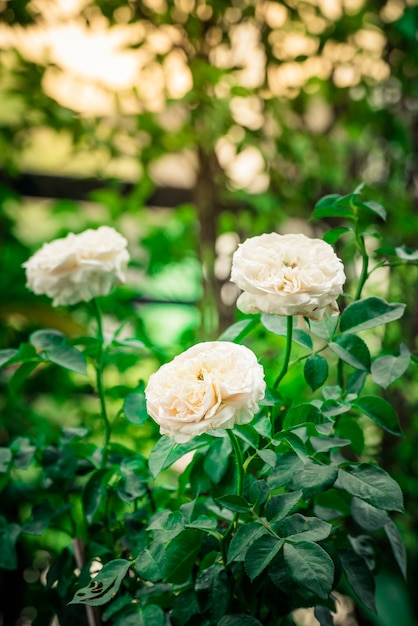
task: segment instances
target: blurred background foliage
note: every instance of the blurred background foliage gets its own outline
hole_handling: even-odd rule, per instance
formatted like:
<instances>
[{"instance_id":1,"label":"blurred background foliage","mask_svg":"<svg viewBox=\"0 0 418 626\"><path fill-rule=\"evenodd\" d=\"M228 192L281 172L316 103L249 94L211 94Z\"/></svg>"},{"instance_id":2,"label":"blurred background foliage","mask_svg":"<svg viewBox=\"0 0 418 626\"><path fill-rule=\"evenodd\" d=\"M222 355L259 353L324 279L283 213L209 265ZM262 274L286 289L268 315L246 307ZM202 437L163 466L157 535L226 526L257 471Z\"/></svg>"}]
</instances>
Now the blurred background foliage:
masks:
<instances>
[{"instance_id":1,"label":"blurred background foliage","mask_svg":"<svg viewBox=\"0 0 418 626\"><path fill-rule=\"evenodd\" d=\"M385 245L416 247L418 228L418 51L417 42L418 8L413 0L234 0L228 3L218 0L0 0L0 327L1 349L16 345L39 327L57 328L71 337L89 332L88 306L53 310L48 300L28 292L21 264L45 241L102 224L113 225L128 238L132 260L127 284L103 304L109 336L123 324L122 336L137 337L145 347L132 356L121 348L108 374L109 397L116 407L126 388L140 384L159 363L199 340L217 337L235 318L236 287L228 282L232 254L240 240L266 231L297 232L322 237L331 224L308 221L316 200L328 193L350 193L363 181L369 198L381 202L388 209L388 223L379 231ZM56 442L62 427L88 426L95 437L96 407L90 384L67 372L39 368L24 386L23 402L2 388L0 443L8 445L14 437L32 437ZM408 515L399 519L410 557L408 589L384 571L382 590L391 585L406 607L404 621L387 606L378 623L410 626L416 603L418 511L417 492L418 387L409 374L388 391L407 436L401 441L373 439L367 451L398 480L405 494ZM368 285L369 293L409 304L401 331L389 329L388 350L403 340L416 355L418 327L416 304L418 297L417 266L381 272ZM44 543L29 542L18 573L6 573L21 590L22 573L36 568L30 560L43 553L44 562L57 539L46 538ZM358 260L349 240L336 244L350 277L358 272ZM2 494L2 513L9 506L20 517L19 499L31 489L17 480L15 493ZM115 423L114 436L122 442L138 436L122 419ZM134 443L142 451L153 431ZM281 338L270 350L272 360L282 348ZM370 237L370 248L384 245L377 237ZM285 384L298 385L298 371ZM261 335L254 340L255 349L264 345ZM32 594L40 582L33 573ZM67 396L74 383L78 393Z\"/></svg>"}]
</instances>

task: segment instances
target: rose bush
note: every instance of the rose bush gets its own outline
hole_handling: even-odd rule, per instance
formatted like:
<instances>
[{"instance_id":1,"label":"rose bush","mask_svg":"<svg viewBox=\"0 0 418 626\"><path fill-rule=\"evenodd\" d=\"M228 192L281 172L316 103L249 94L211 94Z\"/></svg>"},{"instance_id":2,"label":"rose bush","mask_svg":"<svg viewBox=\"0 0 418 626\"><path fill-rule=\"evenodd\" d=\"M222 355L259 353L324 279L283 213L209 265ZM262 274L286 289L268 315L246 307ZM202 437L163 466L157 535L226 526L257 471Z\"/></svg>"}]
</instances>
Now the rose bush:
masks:
<instances>
[{"instance_id":1,"label":"rose bush","mask_svg":"<svg viewBox=\"0 0 418 626\"><path fill-rule=\"evenodd\" d=\"M112 228L107 226L103 226L95 230L89 229L79 234L70 233L64 238L58 239L46 244L22 265L26 269L27 287L36 294L44 294L53 299L53 305L71 305L83 301L89 301L98 296L103 296L108 294L116 282L125 282L125 269L129 259L126 239Z\"/></svg>"},{"instance_id":2,"label":"rose bush","mask_svg":"<svg viewBox=\"0 0 418 626\"><path fill-rule=\"evenodd\" d=\"M228 342L216 341L196 344L163 366L150 377L145 393L148 413L160 426L160 432L169 436L179 443L183 443L195 436L219 428L231 428L236 424L244 424L250 422L258 409L258 403L264 396L265 386L263 369L253 352L244 346Z\"/></svg>"},{"instance_id":3,"label":"rose bush","mask_svg":"<svg viewBox=\"0 0 418 626\"><path fill-rule=\"evenodd\" d=\"M198 343L152 373L147 385L145 376L165 352L143 334L138 307L113 333L114 319L103 318L96 297L86 311L95 316L96 335L70 338L54 328L37 329L18 347L0 349L0 382L7 382L3 411L19 436L0 446L0 487L4 512L0 517L0 573L13 586L18 578L8 572L17 569L38 622L64 626L284 626L299 623L297 609L309 607L321 626L338 622L333 617L340 594L352 596L361 623L378 610L382 595L378 573L394 569L393 583L407 572L406 551L396 519L405 512L401 486L378 463L376 442L384 437L401 437L403 432L394 406L386 399L386 389L418 361L401 339L400 321L405 312L405 303L388 302L377 296L361 297L368 276L384 266L389 271L403 262L416 263L418 251L385 247L370 258L366 238L373 235L374 221L386 218L384 208L376 203L364 203L358 190L348 196L332 196L318 202L313 218L338 218L338 227L327 236L336 242L339 236L347 235L342 249L354 263L347 272L349 297L341 316L314 322L305 318L295 328L289 310L314 317L336 308L335 300L345 279L341 263L328 245L302 236L261 235L245 242L234 258L234 275L259 305L276 307L286 319L271 314L240 318L214 342ZM70 261L80 257L67 251L51 267L64 269L65 285L72 288ZM37 398L39 381L45 376L56 398ZM52 428L46 433L37 429L37 412L47 406L46 416ZM104 263L106 254L93 243L83 256ZM75 414L61 429L54 416ZM60 382L68 369L68 394L61 394ZM114 248L109 251L112 281L114 278ZM23 571L38 571L38 578L26 580ZM134 337L119 334L132 323ZM397 623L383 612L381 623ZM115 385L115 373L127 376ZM348 226L341 228L342 211ZM112 323L103 334L103 321ZM163 436L157 437L156 421ZM91 275L80 270L81 279Z\"/></svg>"},{"instance_id":4,"label":"rose bush","mask_svg":"<svg viewBox=\"0 0 418 626\"><path fill-rule=\"evenodd\" d=\"M240 244L233 257L231 280L243 290L237 302L237 307L244 313L254 313L261 312L286 316L302 315L311 319L322 319L326 314L338 314L337 297L342 293L345 277L343 265L331 246L323 240L310 238L302 234L281 235L276 232L253 237Z\"/></svg>"}]
</instances>

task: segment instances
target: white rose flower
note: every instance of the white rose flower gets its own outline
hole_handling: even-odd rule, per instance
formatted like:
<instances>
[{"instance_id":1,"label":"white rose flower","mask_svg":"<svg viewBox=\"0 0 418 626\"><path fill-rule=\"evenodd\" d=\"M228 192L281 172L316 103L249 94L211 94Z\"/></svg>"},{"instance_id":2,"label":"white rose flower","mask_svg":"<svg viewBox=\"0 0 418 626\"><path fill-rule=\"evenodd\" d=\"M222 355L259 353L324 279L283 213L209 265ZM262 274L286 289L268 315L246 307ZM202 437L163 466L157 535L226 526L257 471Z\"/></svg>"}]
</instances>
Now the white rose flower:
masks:
<instances>
[{"instance_id":1,"label":"white rose flower","mask_svg":"<svg viewBox=\"0 0 418 626\"><path fill-rule=\"evenodd\" d=\"M36 294L44 294L53 299L53 306L74 304L83 301L89 301L98 296L103 296L109 293L116 282L125 282L125 271L129 258L126 239L112 228L107 226L103 226L95 230L89 229L79 234L70 233L65 237L45 244L22 266L26 269L27 287Z\"/></svg>"},{"instance_id":2,"label":"white rose flower","mask_svg":"<svg viewBox=\"0 0 418 626\"><path fill-rule=\"evenodd\" d=\"M302 315L311 319L318 320L329 314L334 315L339 313L336 299L342 293L345 277L343 264L329 244L319 239L312 239L302 234L293 234L281 235L276 232L253 237L240 244L233 257L231 279L243 292L238 299L237 306L243 313L255 313L262 312L287 316Z\"/></svg>"},{"instance_id":3,"label":"white rose flower","mask_svg":"<svg viewBox=\"0 0 418 626\"><path fill-rule=\"evenodd\" d=\"M258 409L258 402L264 397L265 389L264 372L254 353L244 346L228 342L217 341L196 344L163 366L150 377L145 393L148 413L160 426L160 433L167 435L179 443L185 442L196 436L214 429L232 428L236 424L249 423Z\"/></svg>"}]
</instances>

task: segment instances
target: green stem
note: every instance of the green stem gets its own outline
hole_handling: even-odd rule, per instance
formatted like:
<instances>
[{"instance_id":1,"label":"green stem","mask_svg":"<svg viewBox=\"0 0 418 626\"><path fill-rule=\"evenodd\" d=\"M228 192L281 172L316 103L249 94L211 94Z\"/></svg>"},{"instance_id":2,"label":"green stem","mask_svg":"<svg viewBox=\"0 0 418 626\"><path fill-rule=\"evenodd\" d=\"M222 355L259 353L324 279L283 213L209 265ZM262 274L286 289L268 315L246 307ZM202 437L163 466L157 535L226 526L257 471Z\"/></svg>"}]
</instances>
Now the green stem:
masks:
<instances>
[{"instance_id":1,"label":"green stem","mask_svg":"<svg viewBox=\"0 0 418 626\"><path fill-rule=\"evenodd\" d=\"M337 382L343 391L344 389L344 365L343 361L340 359L338 360L337 371Z\"/></svg>"},{"instance_id":2,"label":"green stem","mask_svg":"<svg viewBox=\"0 0 418 626\"><path fill-rule=\"evenodd\" d=\"M111 426L107 414L104 391L103 378L103 370L104 366L103 349L104 340L101 310L97 299L93 299L93 306L97 324L97 336L99 340L99 345L97 357L96 373L97 389L99 396L101 412L101 415L104 427L104 437L102 461L102 467L106 467L107 454L107 450L111 434Z\"/></svg>"},{"instance_id":3,"label":"green stem","mask_svg":"<svg viewBox=\"0 0 418 626\"><path fill-rule=\"evenodd\" d=\"M362 255L362 267L358 285L356 293L354 299L356 301L360 299L363 288L366 281L369 275L368 270L369 258L367 253L363 236L359 236L357 239L357 243Z\"/></svg>"},{"instance_id":4,"label":"green stem","mask_svg":"<svg viewBox=\"0 0 418 626\"><path fill-rule=\"evenodd\" d=\"M274 383L273 388L277 388L279 384L286 374L288 369L290 358L292 341L293 323L293 316L287 316L287 327L286 342L285 353L281 369Z\"/></svg>"},{"instance_id":5,"label":"green stem","mask_svg":"<svg viewBox=\"0 0 418 626\"><path fill-rule=\"evenodd\" d=\"M243 457L241 449L238 440L236 436L230 428L225 431L228 433L234 453L235 460L237 471L237 495L242 497L243 493L244 477L243 461Z\"/></svg>"},{"instance_id":6,"label":"green stem","mask_svg":"<svg viewBox=\"0 0 418 626\"><path fill-rule=\"evenodd\" d=\"M244 479L243 455L236 435L229 429L225 429L230 439L234 455L237 472L237 482L236 495L241 496L243 495ZM227 565L227 548L229 539L232 533L237 526L239 514L235 513L231 522L223 537L221 544L222 550L222 554L225 566Z\"/></svg>"}]
</instances>

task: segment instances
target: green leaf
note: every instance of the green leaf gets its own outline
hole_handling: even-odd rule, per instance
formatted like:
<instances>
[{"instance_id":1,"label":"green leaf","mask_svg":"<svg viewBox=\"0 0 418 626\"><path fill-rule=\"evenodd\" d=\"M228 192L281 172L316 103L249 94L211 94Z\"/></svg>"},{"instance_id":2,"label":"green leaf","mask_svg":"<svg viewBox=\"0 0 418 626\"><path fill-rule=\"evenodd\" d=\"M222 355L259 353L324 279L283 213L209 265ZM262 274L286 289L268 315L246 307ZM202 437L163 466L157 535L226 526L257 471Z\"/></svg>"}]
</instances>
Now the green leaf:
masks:
<instances>
[{"instance_id":1,"label":"green leaf","mask_svg":"<svg viewBox=\"0 0 418 626\"><path fill-rule=\"evenodd\" d=\"M239 343L258 323L258 319L251 318L242 320L235 323L229 327L218 337L218 341L227 341Z\"/></svg>"},{"instance_id":2,"label":"green leaf","mask_svg":"<svg viewBox=\"0 0 418 626\"><path fill-rule=\"evenodd\" d=\"M297 512L279 523L271 522L271 526L276 533L287 540L296 543L303 542L316 542L324 540L330 535L332 529L332 525L315 517L305 517Z\"/></svg>"},{"instance_id":3,"label":"green leaf","mask_svg":"<svg viewBox=\"0 0 418 626\"><path fill-rule=\"evenodd\" d=\"M146 470L146 463L143 457L138 456L131 458L124 458L120 466L120 473L122 480L116 490L119 497L124 501L129 503L146 494L147 490L147 486L148 474Z\"/></svg>"},{"instance_id":4,"label":"green leaf","mask_svg":"<svg viewBox=\"0 0 418 626\"><path fill-rule=\"evenodd\" d=\"M323 238L328 244L333 245L345 234L349 232L353 232L353 229L349 227L339 227L328 230L323 236Z\"/></svg>"},{"instance_id":5,"label":"green leaf","mask_svg":"<svg viewBox=\"0 0 418 626\"><path fill-rule=\"evenodd\" d=\"M163 573L165 550L165 545L157 541L151 543L150 547L143 550L139 553L135 562L135 571L145 580L152 582L156 582L163 579Z\"/></svg>"},{"instance_id":6,"label":"green leaf","mask_svg":"<svg viewBox=\"0 0 418 626\"><path fill-rule=\"evenodd\" d=\"M365 371L370 371L371 360L369 350L365 342L359 337L353 334L344 334L336 337L334 341L329 343L330 349L344 362L357 369Z\"/></svg>"},{"instance_id":7,"label":"green leaf","mask_svg":"<svg viewBox=\"0 0 418 626\"><path fill-rule=\"evenodd\" d=\"M284 541L269 534L260 537L251 544L245 554L245 569L251 581L253 581L258 575L262 573L272 560L280 551L284 543Z\"/></svg>"},{"instance_id":8,"label":"green leaf","mask_svg":"<svg viewBox=\"0 0 418 626\"><path fill-rule=\"evenodd\" d=\"M399 531L396 525L390 517L385 524L384 529L391 545L394 556L405 579L407 578L407 555L405 546Z\"/></svg>"},{"instance_id":9,"label":"green leaf","mask_svg":"<svg viewBox=\"0 0 418 626\"><path fill-rule=\"evenodd\" d=\"M33 505L31 517L25 524L22 529L25 534L36 535L41 535L49 528L51 520L55 515L60 513L60 509L53 509L48 501L43 501L45 502Z\"/></svg>"},{"instance_id":10,"label":"green leaf","mask_svg":"<svg viewBox=\"0 0 418 626\"><path fill-rule=\"evenodd\" d=\"M133 611L131 610L127 612L119 612L116 618L116 621L112 622L115 626L164 626L165 622L165 614L161 607L150 604L143 608L138 608ZM132 608L132 600L130 604Z\"/></svg>"},{"instance_id":11,"label":"green leaf","mask_svg":"<svg viewBox=\"0 0 418 626\"><path fill-rule=\"evenodd\" d=\"M345 401L330 399L324 402L321 407L322 413L327 417L334 417L342 414L348 412L351 408L351 403Z\"/></svg>"},{"instance_id":12,"label":"green leaf","mask_svg":"<svg viewBox=\"0 0 418 626\"><path fill-rule=\"evenodd\" d=\"M135 615L135 619L130 626L164 626L166 621L165 614L163 610L160 606L154 604L150 604L145 607L139 610L137 615ZM125 622L125 620L121 620L120 626L129 626Z\"/></svg>"},{"instance_id":13,"label":"green leaf","mask_svg":"<svg viewBox=\"0 0 418 626\"><path fill-rule=\"evenodd\" d=\"M231 447L231 443L229 437L226 437L215 440L206 454L203 462L204 470L214 483L217 484L221 481L225 474L227 469L232 448Z\"/></svg>"},{"instance_id":14,"label":"green leaf","mask_svg":"<svg viewBox=\"0 0 418 626\"><path fill-rule=\"evenodd\" d=\"M306 403L293 407L287 412L283 421L283 429L290 429L301 425L310 423L315 424L321 424L329 422L329 421L315 405L309 403Z\"/></svg>"},{"instance_id":15,"label":"green leaf","mask_svg":"<svg viewBox=\"0 0 418 626\"><path fill-rule=\"evenodd\" d=\"M253 504L253 507L260 505L265 503L268 498L270 494L270 490L267 483L264 479L259 479L254 481L251 485L250 490L250 500ZM275 454L276 460L277 462L277 458Z\"/></svg>"},{"instance_id":16,"label":"green leaf","mask_svg":"<svg viewBox=\"0 0 418 626\"><path fill-rule=\"evenodd\" d=\"M209 517L205 515L199 515L196 519L186 524L185 523L185 527L208 531L212 530L216 530L217 526L217 520Z\"/></svg>"},{"instance_id":17,"label":"green leaf","mask_svg":"<svg viewBox=\"0 0 418 626\"><path fill-rule=\"evenodd\" d=\"M287 317L285 316L263 313L261 316L261 323L267 330L277 335L287 337ZM312 340L308 333L300 329L293 328L292 337L292 341L302 346L311 350L313 346Z\"/></svg>"},{"instance_id":18,"label":"green leaf","mask_svg":"<svg viewBox=\"0 0 418 626\"><path fill-rule=\"evenodd\" d=\"M235 614L231 615L226 615L222 617L222 619L218 622L217 626L263 626L261 622L255 618L245 614Z\"/></svg>"},{"instance_id":19,"label":"green leaf","mask_svg":"<svg viewBox=\"0 0 418 626\"><path fill-rule=\"evenodd\" d=\"M266 510L268 519L272 522L277 522L282 520L290 512L295 508L302 496L302 490L293 492L276 495L271 497L267 504Z\"/></svg>"},{"instance_id":20,"label":"green leaf","mask_svg":"<svg viewBox=\"0 0 418 626\"><path fill-rule=\"evenodd\" d=\"M149 461L149 468L152 476L156 478L163 469L170 466L166 464L170 454L174 448L178 445L174 440L164 435L156 442L150 454Z\"/></svg>"},{"instance_id":21,"label":"green leaf","mask_svg":"<svg viewBox=\"0 0 418 626\"><path fill-rule=\"evenodd\" d=\"M14 466L19 469L27 469L31 463L35 454L36 448L31 442L29 438L25 437L16 437L9 446L12 451L14 455Z\"/></svg>"},{"instance_id":22,"label":"green leaf","mask_svg":"<svg viewBox=\"0 0 418 626\"><path fill-rule=\"evenodd\" d=\"M290 452L281 456L278 460L276 466L267 477L267 483L272 490L286 485L291 482L303 466L303 463L295 453Z\"/></svg>"},{"instance_id":23,"label":"green leaf","mask_svg":"<svg viewBox=\"0 0 418 626\"><path fill-rule=\"evenodd\" d=\"M327 452L336 448L343 447L351 444L351 441L348 439L343 439L336 437L320 437L310 436L310 442L315 452Z\"/></svg>"},{"instance_id":24,"label":"green leaf","mask_svg":"<svg viewBox=\"0 0 418 626\"><path fill-rule=\"evenodd\" d=\"M250 510L251 506L244 497L238 495L232 494L228 494L215 499L223 507L235 512L241 513L245 513Z\"/></svg>"},{"instance_id":25,"label":"green leaf","mask_svg":"<svg viewBox=\"0 0 418 626\"><path fill-rule=\"evenodd\" d=\"M371 396L364 396L354 401L352 405L367 416L379 426L393 435L402 436L402 433L396 412L388 402L379 396Z\"/></svg>"},{"instance_id":26,"label":"green leaf","mask_svg":"<svg viewBox=\"0 0 418 626\"><path fill-rule=\"evenodd\" d=\"M203 437L195 438L183 444L178 444L172 439L164 435L156 443L150 454L149 461L149 467L151 475L155 478L159 475L160 472L168 468L176 461L186 454L188 452L208 445L207 438Z\"/></svg>"},{"instance_id":27,"label":"green leaf","mask_svg":"<svg viewBox=\"0 0 418 626\"><path fill-rule=\"evenodd\" d=\"M208 599L212 619L217 623L220 618L224 615L228 608L230 591L229 586L229 581L224 567L219 563L213 563L211 566L200 572L197 578L195 588L198 593L203 591Z\"/></svg>"},{"instance_id":28,"label":"green leaf","mask_svg":"<svg viewBox=\"0 0 418 626\"><path fill-rule=\"evenodd\" d=\"M353 550L347 548L343 548L338 551L342 566L348 581L357 596L367 608L376 613L375 596L375 582L373 576L362 557L356 554Z\"/></svg>"},{"instance_id":29,"label":"green leaf","mask_svg":"<svg viewBox=\"0 0 418 626\"><path fill-rule=\"evenodd\" d=\"M291 448L296 454L302 462L305 462L307 457L307 451L306 446L302 439L294 433L290 431L282 431L278 436L277 434L272 443L276 446L285 443L287 447Z\"/></svg>"},{"instance_id":30,"label":"green leaf","mask_svg":"<svg viewBox=\"0 0 418 626\"><path fill-rule=\"evenodd\" d=\"M321 219L327 217L336 217L341 218L343 217L354 218L354 210L350 207L338 206L337 202L343 198L342 196L335 194L331 194L323 197L316 203L312 217L312 219Z\"/></svg>"},{"instance_id":31,"label":"green leaf","mask_svg":"<svg viewBox=\"0 0 418 626\"><path fill-rule=\"evenodd\" d=\"M170 616L172 624L178 626L183 626L194 616L201 614L201 610L198 601L196 592L191 589L187 589L175 596L174 601L173 609L171 612Z\"/></svg>"},{"instance_id":32,"label":"green leaf","mask_svg":"<svg viewBox=\"0 0 418 626\"><path fill-rule=\"evenodd\" d=\"M0 568L6 570L15 570L18 566L18 561L15 544L21 532L21 527L17 524L14 523L8 524L6 519L0 516Z\"/></svg>"},{"instance_id":33,"label":"green leaf","mask_svg":"<svg viewBox=\"0 0 418 626\"><path fill-rule=\"evenodd\" d=\"M328 554L318 544L307 542L296 543L298 544L285 543L284 548L284 558L290 572L292 579L298 584L307 589L321 598L327 598L333 586L334 578L334 565L332 560Z\"/></svg>"},{"instance_id":34,"label":"green leaf","mask_svg":"<svg viewBox=\"0 0 418 626\"><path fill-rule=\"evenodd\" d=\"M351 514L356 523L368 532L373 532L384 527L388 520L388 514L384 510L379 509L359 498L355 497L351 500L350 508Z\"/></svg>"},{"instance_id":35,"label":"green leaf","mask_svg":"<svg viewBox=\"0 0 418 626\"><path fill-rule=\"evenodd\" d=\"M333 618L331 613L328 608L323 606L318 605L314 607L314 615L315 619L319 622L319 626L335 626Z\"/></svg>"},{"instance_id":36,"label":"green leaf","mask_svg":"<svg viewBox=\"0 0 418 626\"><path fill-rule=\"evenodd\" d=\"M85 587L77 591L73 598L69 604L87 604L93 606L99 606L111 600L115 595L119 589L122 582L132 562L122 559L117 559L105 564L96 577Z\"/></svg>"},{"instance_id":37,"label":"green leaf","mask_svg":"<svg viewBox=\"0 0 418 626\"><path fill-rule=\"evenodd\" d=\"M18 350L16 349L4 349L0 350L0 367L2 367L6 365L18 354Z\"/></svg>"},{"instance_id":38,"label":"green leaf","mask_svg":"<svg viewBox=\"0 0 418 626\"><path fill-rule=\"evenodd\" d=\"M13 457L12 452L9 448L4 447L0 447L0 473L7 473L9 470L11 463Z\"/></svg>"},{"instance_id":39,"label":"green leaf","mask_svg":"<svg viewBox=\"0 0 418 626\"><path fill-rule=\"evenodd\" d=\"M101 615L102 621L106 622L117 615L123 613L126 618L126 615L124 609L129 606L131 609L132 605L132 599L127 595L121 595L110 602L108 606L102 611ZM112 622L112 624L117 625L117 620L116 622Z\"/></svg>"},{"instance_id":40,"label":"green leaf","mask_svg":"<svg viewBox=\"0 0 418 626\"><path fill-rule=\"evenodd\" d=\"M385 389L394 381L402 376L408 368L410 362L411 356L409 349L403 344L400 345L400 354L398 357L390 355L386 355L376 358L373 362L371 368L371 377L374 382Z\"/></svg>"},{"instance_id":41,"label":"green leaf","mask_svg":"<svg viewBox=\"0 0 418 626\"><path fill-rule=\"evenodd\" d=\"M244 425L238 425L234 426L234 431L238 437L247 443L256 450L259 444L259 439L260 439L259 435L252 425L247 424Z\"/></svg>"},{"instance_id":42,"label":"green leaf","mask_svg":"<svg viewBox=\"0 0 418 626\"><path fill-rule=\"evenodd\" d=\"M18 349L18 354L13 358L13 362L17 363L31 361L35 360L40 361L40 358L37 351L34 346L28 343L21 343Z\"/></svg>"},{"instance_id":43,"label":"green leaf","mask_svg":"<svg viewBox=\"0 0 418 626\"><path fill-rule=\"evenodd\" d=\"M404 512L403 498L401 490L399 486L383 469L376 466L365 464L361 464L351 468L351 472L343 469L339 469L338 474L338 486L344 489L349 493L363 499L370 504L384 510L395 510L400 512Z\"/></svg>"},{"instance_id":44,"label":"green leaf","mask_svg":"<svg viewBox=\"0 0 418 626\"><path fill-rule=\"evenodd\" d=\"M87 368L86 359L83 353L82 353L76 348L68 346L57 346L43 353L43 357L47 360L67 369L83 375L87 375Z\"/></svg>"},{"instance_id":45,"label":"green leaf","mask_svg":"<svg viewBox=\"0 0 418 626\"><path fill-rule=\"evenodd\" d=\"M266 392L264 398L258 403L262 406L274 406L283 404L283 397L276 389L272 388L266 388Z\"/></svg>"},{"instance_id":46,"label":"green leaf","mask_svg":"<svg viewBox=\"0 0 418 626\"><path fill-rule=\"evenodd\" d=\"M185 526L183 513L179 510L172 512L168 510L163 510L157 514L157 518L153 517L153 521L148 525L147 530L163 531L158 534L158 540L161 541L167 542L177 536L183 531ZM153 537L156 537L156 532Z\"/></svg>"},{"instance_id":47,"label":"green leaf","mask_svg":"<svg viewBox=\"0 0 418 626\"><path fill-rule=\"evenodd\" d=\"M316 493L323 492L330 488L334 483L338 475L338 471L336 467L332 465L320 465L309 459L304 466L298 471L294 478L293 484L295 488L298 488L303 490L304 495L309 497Z\"/></svg>"},{"instance_id":48,"label":"green leaf","mask_svg":"<svg viewBox=\"0 0 418 626\"><path fill-rule=\"evenodd\" d=\"M125 399L123 406L123 411L128 421L136 425L141 425L145 423L148 418L145 397L144 393L130 393Z\"/></svg>"},{"instance_id":49,"label":"green leaf","mask_svg":"<svg viewBox=\"0 0 418 626\"><path fill-rule=\"evenodd\" d=\"M9 379L8 384L9 389L12 395L16 395L19 390L24 383L29 377L39 364L38 360L37 362L26 362L22 363Z\"/></svg>"},{"instance_id":50,"label":"green leaf","mask_svg":"<svg viewBox=\"0 0 418 626\"><path fill-rule=\"evenodd\" d=\"M266 463L272 467L274 467L277 461L277 454L272 450L267 449L263 449L261 450L257 450L257 455Z\"/></svg>"},{"instance_id":51,"label":"green leaf","mask_svg":"<svg viewBox=\"0 0 418 626\"><path fill-rule=\"evenodd\" d=\"M30 343L38 350L47 350L55 348L59 346L63 346L67 343L67 339L65 335L61 332L57 330L53 329L44 329L33 332L30 336Z\"/></svg>"},{"instance_id":52,"label":"green leaf","mask_svg":"<svg viewBox=\"0 0 418 626\"><path fill-rule=\"evenodd\" d=\"M317 354L313 354L306 359L304 367L304 376L306 381L310 386L313 391L314 391L323 385L326 380L328 376L328 364L326 360L321 356Z\"/></svg>"},{"instance_id":53,"label":"green leaf","mask_svg":"<svg viewBox=\"0 0 418 626\"><path fill-rule=\"evenodd\" d=\"M326 340L330 340L334 336L338 323L338 316L331 316L319 321L307 320L307 322L312 333Z\"/></svg>"},{"instance_id":54,"label":"green leaf","mask_svg":"<svg viewBox=\"0 0 418 626\"><path fill-rule=\"evenodd\" d=\"M113 470L105 469L98 469L90 477L84 488L82 496L84 514L88 523L91 524L95 521L99 509L107 494L107 488L108 478L111 474Z\"/></svg>"},{"instance_id":55,"label":"green leaf","mask_svg":"<svg viewBox=\"0 0 418 626\"><path fill-rule=\"evenodd\" d=\"M355 370L348 376L347 387L347 396L359 396L364 387L367 377L368 372L359 370Z\"/></svg>"},{"instance_id":56,"label":"green leaf","mask_svg":"<svg viewBox=\"0 0 418 626\"><path fill-rule=\"evenodd\" d=\"M369 212L380 217L384 221L386 221L387 214L385 208L380 204L376 202L372 201L365 201L367 202L362 202L358 204L359 208L364 211Z\"/></svg>"},{"instance_id":57,"label":"green leaf","mask_svg":"<svg viewBox=\"0 0 418 626\"><path fill-rule=\"evenodd\" d=\"M228 563L235 561L240 561L244 560L246 552L251 544L257 539L268 532L265 527L255 520L254 522L250 522L239 527L237 531L232 538L228 548Z\"/></svg>"},{"instance_id":58,"label":"green leaf","mask_svg":"<svg viewBox=\"0 0 418 626\"><path fill-rule=\"evenodd\" d=\"M353 450L359 455L363 454L365 443L363 430L358 421L358 420L351 416L344 415L338 419L337 426L337 434L344 438L350 440Z\"/></svg>"},{"instance_id":59,"label":"green leaf","mask_svg":"<svg viewBox=\"0 0 418 626\"><path fill-rule=\"evenodd\" d=\"M399 319L404 313L406 305L402 303L398 303L388 304L385 300L375 297L371 297L353 303L344 310L340 318L340 326L341 332L350 332L355 333L373 328Z\"/></svg>"},{"instance_id":60,"label":"green leaf","mask_svg":"<svg viewBox=\"0 0 418 626\"><path fill-rule=\"evenodd\" d=\"M145 344L141 341L135 338L125 338L123 339L114 339L111 343L112 348L127 348L131 351L141 351L147 348L146 347Z\"/></svg>"},{"instance_id":61,"label":"green leaf","mask_svg":"<svg viewBox=\"0 0 418 626\"><path fill-rule=\"evenodd\" d=\"M168 545L165 551L164 580L176 584L183 584L188 580L200 549L201 539L202 536L200 531L192 529L186 529L174 538Z\"/></svg>"},{"instance_id":62,"label":"green leaf","mask_svg":"<svg viewBox=\"0 0 418 626\"><path fill-rule=\"evenodd\" d=\"M383 254L389 256L394 256L402 260L407 261L413 262L418 260L418 249L414 250L410 249L405 245L397 247L388 247L380 248L375 252L378 254Z\"/></svg>"}]
</instances>

